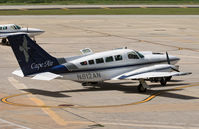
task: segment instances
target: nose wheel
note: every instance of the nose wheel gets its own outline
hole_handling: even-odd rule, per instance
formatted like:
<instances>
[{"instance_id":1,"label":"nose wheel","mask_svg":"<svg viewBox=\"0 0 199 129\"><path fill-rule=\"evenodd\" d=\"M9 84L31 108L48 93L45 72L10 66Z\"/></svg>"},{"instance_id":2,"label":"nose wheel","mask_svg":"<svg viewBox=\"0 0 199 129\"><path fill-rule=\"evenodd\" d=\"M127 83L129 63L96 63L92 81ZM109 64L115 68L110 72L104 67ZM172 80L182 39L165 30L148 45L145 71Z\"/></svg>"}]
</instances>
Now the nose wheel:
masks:
<instances>
[{"instance_id":1,"label":"nose wheel","mask_svg":"<svg viewBox=\"0 0 199 129\"><path fill-rule=\"evenodd\" d=\"M144 79L140 79L139 81L140 83L137 88L139 92L146 92L147 88L150 88L147 84L145 80Z\"/></svg>"},{"instance_id":2,"label":"nose wheel","mask_svg":"<svg viewBox=\"0 0 199 129\"><path fill-rule=\"evenodd\" d=\"M137 88L138 91L141 92L146 92L147 88L143 87L142 83L141 85L140 83Z\"/></svg>"},{"instance_id":3,"label":"nose wheel","mask_svg":"<svg viewBox=\"0 0 199 129\"><path fill-rule=\"evenodd\" d=\"M166 86L167 82L171 80L172 76L170 77L163 77L161 78L160 83L162 86Z\"/></svg>"}]
</instances>

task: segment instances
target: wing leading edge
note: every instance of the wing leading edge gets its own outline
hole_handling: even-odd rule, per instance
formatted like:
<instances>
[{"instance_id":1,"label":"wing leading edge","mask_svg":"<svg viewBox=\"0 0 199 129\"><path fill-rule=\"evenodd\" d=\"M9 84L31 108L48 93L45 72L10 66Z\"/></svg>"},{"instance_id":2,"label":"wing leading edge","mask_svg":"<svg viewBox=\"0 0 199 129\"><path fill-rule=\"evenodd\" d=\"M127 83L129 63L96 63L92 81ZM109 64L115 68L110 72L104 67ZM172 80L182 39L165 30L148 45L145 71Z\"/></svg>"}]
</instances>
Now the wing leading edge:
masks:
<instances>
[{"instance_id":1,"label":"wing leading edge","mask_svg":"<svg viewBox=\"0 0 199 129\"><path fill-rule=\"evenodd\" d=\"M191 74L190 72L178 72L180 71L176 70L176 67L172 65L166 64L162 65L156 65L142 68L128 72L124 73L113 78L111 79L114 80L131 79L146 79L153 78L164 77L177 76L181 76Z\"/></svg>"}]
</instances>

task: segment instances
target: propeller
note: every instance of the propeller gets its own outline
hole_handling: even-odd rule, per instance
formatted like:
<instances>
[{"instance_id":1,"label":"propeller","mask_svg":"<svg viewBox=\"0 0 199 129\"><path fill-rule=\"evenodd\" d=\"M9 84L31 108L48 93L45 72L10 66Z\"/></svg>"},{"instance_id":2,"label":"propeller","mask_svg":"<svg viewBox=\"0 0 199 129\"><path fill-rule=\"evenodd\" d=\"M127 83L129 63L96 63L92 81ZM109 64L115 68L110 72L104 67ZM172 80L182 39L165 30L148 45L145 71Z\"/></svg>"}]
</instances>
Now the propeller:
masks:
<instances>
[{"instance_id":1,"label":"propeller","mask_svg":"<svg viewBox=\"0 0 199 129\"><path fill-rule=\"evenodd\" d=\"M170 60L167 52L166 51L166 56L168 64L170 64Z\"/></svg>"},{"instance_id":2,"label":"propeller","mask_svg":"<svg viewBox=\"0 0 199 129\"><path fill-rule=\"evenodd\" d=\"M27 34L29 32L28 28L28 24L27 27Z\"/></svg>"},{"instance_id":3,"label":"propeller","mask_svg":"<svg viewBox=\"0 0 199 129\"><path fill-rule=\"evenodd\" d=\"M166 56L168 64L170 65L170 60L168 54L168 52L166 52ZM174 66L172 66L171 69L177 72L181 72Z\"/></svg>"}]
</instances>

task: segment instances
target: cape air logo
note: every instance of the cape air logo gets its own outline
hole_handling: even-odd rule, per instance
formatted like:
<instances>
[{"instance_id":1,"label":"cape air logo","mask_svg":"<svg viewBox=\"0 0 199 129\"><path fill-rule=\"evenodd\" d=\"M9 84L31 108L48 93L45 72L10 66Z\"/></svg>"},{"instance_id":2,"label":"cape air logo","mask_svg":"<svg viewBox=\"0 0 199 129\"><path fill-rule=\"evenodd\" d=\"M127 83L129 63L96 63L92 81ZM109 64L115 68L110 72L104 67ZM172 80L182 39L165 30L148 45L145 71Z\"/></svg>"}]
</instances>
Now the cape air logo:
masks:
<instances>
[{"instance_id":1,"label":"cape air logo","mask_svg":"<svg viewBox=\"0 0 199 129\"><path fill-rule=\"evenodd\" d=\"M31 65L31 69L34 69L38 71L43 68L47 68L53 66L53 62L49 60L46 61L41 63L32 63Z\"/></svg>"},{"instance_id":2,"label":"cape air logo","mask_svg":"<svg viewBox=\"0 0 199 129\"><path fill-rule=\"evenodd\" d=\"M23 52L25 59L26 63L28 63L29 59L29 58L28 50L30 49L27 45L27 40L25 36L23 38L23 42L22 46L19 46L19 50L22 52Z\"/></svg>"}]
</instances>

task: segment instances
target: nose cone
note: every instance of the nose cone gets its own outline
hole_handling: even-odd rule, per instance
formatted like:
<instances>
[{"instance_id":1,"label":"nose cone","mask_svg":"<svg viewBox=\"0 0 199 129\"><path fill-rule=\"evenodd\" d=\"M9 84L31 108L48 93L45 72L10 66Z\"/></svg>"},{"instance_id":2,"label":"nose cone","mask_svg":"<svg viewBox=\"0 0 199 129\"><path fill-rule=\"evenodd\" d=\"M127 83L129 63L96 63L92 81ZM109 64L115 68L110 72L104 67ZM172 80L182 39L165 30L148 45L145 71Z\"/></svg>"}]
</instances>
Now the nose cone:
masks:
<instances>
[{"instance_id":1,"label":"nose cone","mask_svg":"<svg viewBox=\"0 0 199 129\"><path fill-rule=\"evenodd\" d=\"M169 55L169 58L171 62L171 64L176 64L180 59L181 58L177 58L179 57Z\"/></svg>"},{"instance_id":2,"label":"nose cone","mask_svg":"<svg viewBox=\"0 0 199 129\"><path fill-rule=\"evenodd\" d=\"M39 35L45 32L44 30L33 28L27 28L29 34L30 33L34 33L35 35Z\"/></svg>"},{"instance_id":3,"label":"nose cone","mask_svg":"<svg viewBox=\"0 0 199 129\"><path fill-rule=\"evenodd\" d=\"M45 32L44 30L33 28L23 28L22 27L21 32L24 32L30 34L28 35L32 37L35 36L39 35Z\"/></svg>"}]
</instances>

